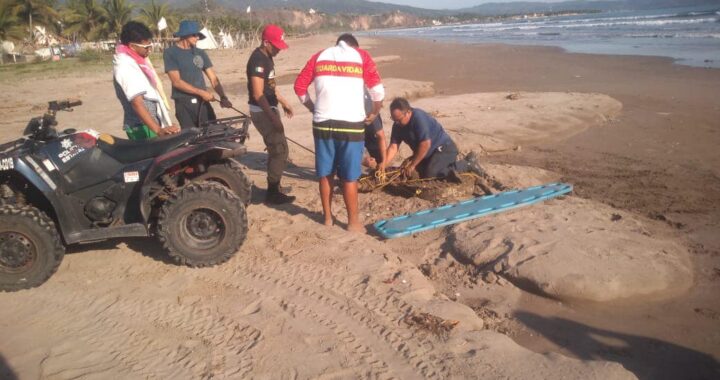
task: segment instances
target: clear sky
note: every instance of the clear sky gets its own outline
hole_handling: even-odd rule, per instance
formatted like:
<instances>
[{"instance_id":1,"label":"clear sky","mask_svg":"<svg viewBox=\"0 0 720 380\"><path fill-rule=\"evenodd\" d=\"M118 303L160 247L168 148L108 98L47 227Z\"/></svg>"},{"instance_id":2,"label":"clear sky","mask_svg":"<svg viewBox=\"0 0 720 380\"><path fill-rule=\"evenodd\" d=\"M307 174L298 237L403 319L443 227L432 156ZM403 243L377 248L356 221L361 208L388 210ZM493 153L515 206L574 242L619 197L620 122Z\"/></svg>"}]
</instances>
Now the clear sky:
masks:
<instances>
[{"instance_id":1,"label":"clear sky","mask_svg":"<svg viewBox=\"0 0 720 380\"><path fill-rule=\"evenodd\" d=\"M370 0L372 1L395 4L406 5L423 8L432 9L454 9L470 7L484 3L493 2L499 3L517 1L527 1L550 2L563 1L561 0Z\"/></svg>"}]
</instances>

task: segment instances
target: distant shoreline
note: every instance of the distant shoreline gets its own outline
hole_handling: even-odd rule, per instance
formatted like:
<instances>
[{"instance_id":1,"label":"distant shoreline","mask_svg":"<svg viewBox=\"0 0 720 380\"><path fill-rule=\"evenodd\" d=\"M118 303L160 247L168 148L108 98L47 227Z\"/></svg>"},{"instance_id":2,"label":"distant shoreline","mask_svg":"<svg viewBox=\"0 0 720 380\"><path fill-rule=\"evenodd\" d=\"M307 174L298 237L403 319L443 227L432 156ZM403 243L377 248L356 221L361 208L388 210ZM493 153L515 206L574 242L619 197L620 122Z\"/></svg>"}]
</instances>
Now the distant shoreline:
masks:
<instances>
[{"instance_id":1,"label":"distant shoreline","mask_svg":"<svg viewBox=\"0 0 720 380\"><path fill-rule=\"evenodd\" d=\"M428 27L381 29L357 33L361 35L421 39L437 42L455 42L469 44L483 43L502 44L517 46L550 46L559 47L570 53L634 56L665 57L673 59L677 65L707 68L720 68L720 51L716 48L720 37L720 6L700 8L691 7L687 8L658 9L651 11L631 11L591 13L545 17L516 17L486 22L444 24Z\"/></svg>"},{"instance_id":2,"label":"distant shoreline","mask_svg":"<svg viewBox=\"0 0 720 380\"><path fill-rule=\"evenodd\" d=\"M427 38L416 36L402 36L378 35L362 33L355 34L366 38L389 39L405 39L425 41L430 43L451 44L455 44L477 46L493 46L502 45L511 47L526 48L537 48L558 49L564 53L571 54L593 55L615 57L652 58L670 61L672 64L684 67L711 70L720 70L720 61L713 61L707 63L713 63L713 66L699 66L687 64L676 58L666 55L646 55L629 53L625 54L610 52L597 52L575 51L562 46L550 45L542 45L526 43L497 42L479 41L464 41L460 39L447 39L443 40Z\"/></svg>"}]
</instances>

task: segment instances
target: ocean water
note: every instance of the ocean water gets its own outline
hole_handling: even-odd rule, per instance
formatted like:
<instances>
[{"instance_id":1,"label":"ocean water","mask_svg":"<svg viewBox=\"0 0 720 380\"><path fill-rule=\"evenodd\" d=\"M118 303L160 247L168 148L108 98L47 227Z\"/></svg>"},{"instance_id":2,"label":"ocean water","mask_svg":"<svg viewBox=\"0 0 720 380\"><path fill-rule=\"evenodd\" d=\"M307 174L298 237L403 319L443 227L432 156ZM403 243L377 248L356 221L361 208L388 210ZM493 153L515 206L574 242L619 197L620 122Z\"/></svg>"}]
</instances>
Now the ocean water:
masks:
<instances>
[{"instance_id":1,"label":"ocean water","mask_svg":"<svg viewBox=\"0 0 720 380\"><path fill-rule=\"evenodd\" d=\"M677 64L701 67L720 68L720 5L712 7L678 8L647 11L621 11L576 15L514 19L500 22L456 25L448 25L422 28L379 30L370 34L410 37L472 43L495 43L558 46L568 51L582 53L657 56L672 57Z\"/></svg>"}]
</instances>

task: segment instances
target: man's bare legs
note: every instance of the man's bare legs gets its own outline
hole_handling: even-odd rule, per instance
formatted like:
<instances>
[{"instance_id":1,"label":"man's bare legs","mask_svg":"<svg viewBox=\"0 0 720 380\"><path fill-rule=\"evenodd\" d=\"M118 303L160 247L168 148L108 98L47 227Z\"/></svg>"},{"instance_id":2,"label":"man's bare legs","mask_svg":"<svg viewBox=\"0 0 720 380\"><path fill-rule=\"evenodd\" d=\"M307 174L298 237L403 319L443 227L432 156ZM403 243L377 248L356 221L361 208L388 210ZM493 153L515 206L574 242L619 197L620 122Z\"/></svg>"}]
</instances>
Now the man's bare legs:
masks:
<instances>
[{"instance_id":1,"label":"man's bare legs","mask_svg":"<svg viewBox=\"0 0 720 380\"><path fill-rule=\"evenodd\" d=\"M324 218L324 225L329 226L333 226L333 217L331 209L331 201L334 175L331 175L320 178L319 183L319 188Z\"/></svg>"},{"instance_id":2,"label":"man's bare legs","mask_svg":"<svg viewBox=\"0 0 720 380\"><path fill-rule=\"evenodd\" d=\"M358 181L343 181L343 195L347 210L348 216L348 221L347 230L353 232L364 232L364 226L359 222L358 201Z\"/></svg>"},{"instance_id":3,"label":"man's bare legs","mask_svg":"<svg viewBox=\"0 0 720 380\"><path fill-rule=\"evenodd\" d=\"M357 181L348 182L343 180L343 197L346 205L348 216L347 230L353 232L364 232L364 226L359 222L358 199L358 185ZM333 218L331 206L334 175L323 177L319 179L319 187L324 218L324 224L327 226L333 226Z\"/></svg>"}]
</instances>

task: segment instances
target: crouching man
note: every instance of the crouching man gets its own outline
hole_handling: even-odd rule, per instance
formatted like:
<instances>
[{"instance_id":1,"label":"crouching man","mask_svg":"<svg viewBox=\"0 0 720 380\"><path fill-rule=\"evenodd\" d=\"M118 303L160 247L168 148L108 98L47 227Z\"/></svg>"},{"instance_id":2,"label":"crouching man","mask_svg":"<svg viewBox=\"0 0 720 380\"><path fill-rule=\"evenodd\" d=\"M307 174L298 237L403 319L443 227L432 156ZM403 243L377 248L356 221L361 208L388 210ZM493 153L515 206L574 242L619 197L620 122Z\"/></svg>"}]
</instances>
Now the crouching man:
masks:
<instances>
[{"instance_id":1,"label":"crouching man","mask_svg":"<svg viewBox=\"0 0 720 380\"><path fill-rule=\"evenodd\" d=\"M403 166L403 174L407 177L411 177L413 172L417 171L421 178L444 178L456 182L461 181L458 172L466 171L466 163L457 161L458 151L457 147L438 121L419 108L412 108L407 100L403 98L395 98L390 105L391 118L394 122L391 133L390 144L387 149L385 161L379 164L379 169L384 170L387 163L391 162L397 153L401 143L407 143L414 153Z\"/></svg>"}]
</instances>

